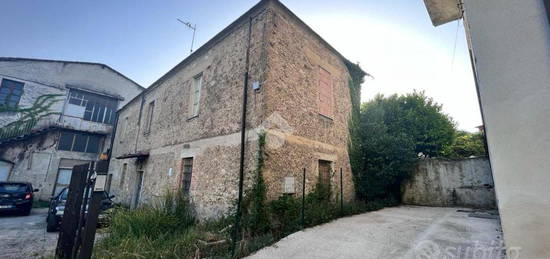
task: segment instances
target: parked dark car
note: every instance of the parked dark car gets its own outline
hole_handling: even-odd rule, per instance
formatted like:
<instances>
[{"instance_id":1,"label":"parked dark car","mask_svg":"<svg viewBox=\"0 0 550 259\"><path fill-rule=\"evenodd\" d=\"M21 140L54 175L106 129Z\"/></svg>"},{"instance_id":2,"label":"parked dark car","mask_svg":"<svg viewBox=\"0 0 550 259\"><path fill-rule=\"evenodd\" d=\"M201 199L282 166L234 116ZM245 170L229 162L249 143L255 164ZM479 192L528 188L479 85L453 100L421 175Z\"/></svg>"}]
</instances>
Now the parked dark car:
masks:
<instances>
[{"instance_id":1,"label":"parked dark car","mask_svg":"<svg viewBox=\"0 0 550 259\"><path fill-rule=\"evenodd\" d=\"M57 230L61 223L63 216L68 195L69 188L64 188L57 196L53 197L50 201L49 209L47 217L47 232L52 232ZM113 206L112 198L115 196L109 196L108 192L104 192L104 197L101 203L101 213L109 209ZM87 203L89 204L90 199ZM102 216L100 213L100 218Z\"/></svg>"},{"instance_id":2,"label":"parked dark car","mask_svg":"<svg viewBox=\"0 0 550 259\"><path fill-rule=\"evenodd\" d=\"M33 203L34 197L33 193L38 191L38 189L33 189L32 184L25 182L0 182L0 212L18 212L24 215L29 215L31 211Z\"/></svg>"}]
</instances>

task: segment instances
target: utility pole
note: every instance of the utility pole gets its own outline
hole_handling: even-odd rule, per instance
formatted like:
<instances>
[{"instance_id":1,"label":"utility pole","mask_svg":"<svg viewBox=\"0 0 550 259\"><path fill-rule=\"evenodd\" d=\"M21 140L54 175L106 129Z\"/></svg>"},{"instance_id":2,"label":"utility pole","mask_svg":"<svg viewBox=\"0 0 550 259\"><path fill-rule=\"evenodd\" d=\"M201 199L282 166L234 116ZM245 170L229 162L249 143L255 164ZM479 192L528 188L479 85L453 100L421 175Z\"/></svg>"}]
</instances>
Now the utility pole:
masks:
<instances>
[{"instance_id":1,"label":"utility pole","mask_svg":"<svg viewBox=\"0 0 550 259\"><path fill-rule=\"evenodd\" d=\"M195 35L196 29L196 25L197 24L193 25L189 22L185 22L179 19L177 19L178 21L186 26L190 29L193 30L193 34L192 39L190 53L194 52L193 51L193 47Z\"/></svg>"}]
</instances>

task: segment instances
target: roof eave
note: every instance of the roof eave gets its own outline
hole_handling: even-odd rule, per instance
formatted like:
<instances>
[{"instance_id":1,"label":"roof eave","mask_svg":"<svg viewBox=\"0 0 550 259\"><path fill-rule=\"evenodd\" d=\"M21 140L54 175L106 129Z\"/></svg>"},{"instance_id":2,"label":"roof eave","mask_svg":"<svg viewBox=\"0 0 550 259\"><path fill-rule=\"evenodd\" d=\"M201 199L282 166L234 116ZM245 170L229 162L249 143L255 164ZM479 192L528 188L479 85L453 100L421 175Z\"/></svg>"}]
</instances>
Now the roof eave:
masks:
<instances>
[{"instance_id":1,"label":"roof eave","mask_svg":"<svg viewBox=\"0 0 550 259\"><path fill-rule=\"evenodd\" d=\"M433 25L438 26L462 18L462 11L461 4L460 0L424 0L425 5Z\"/></svg>"}]
</instances>

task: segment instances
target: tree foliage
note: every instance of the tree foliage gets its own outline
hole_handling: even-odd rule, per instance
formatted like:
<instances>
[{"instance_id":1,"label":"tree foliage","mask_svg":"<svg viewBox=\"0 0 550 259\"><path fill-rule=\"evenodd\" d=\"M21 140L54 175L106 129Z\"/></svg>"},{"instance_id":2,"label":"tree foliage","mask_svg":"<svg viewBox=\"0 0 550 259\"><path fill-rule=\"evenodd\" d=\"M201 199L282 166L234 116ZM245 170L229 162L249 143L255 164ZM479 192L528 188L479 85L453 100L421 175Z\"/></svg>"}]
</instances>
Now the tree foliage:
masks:
<instances>
[{"instance_id":1,"label":"tree foliage","mask_svg":"<svg viewBox=\"0 0 550 259\"><path fill-rule=\"evenodd\" d=\"M458 131L454 140L452 144L447 146L443 151L443 156L449 158L455 159L466 158L473 156L486 156L485 144L484 135L481 133L472 133L464 131Z\"/></svg>"},{"instance_id":2,"label":"tree foliage","mask_svg":"<svg viewBox=\"0 0 550 259\"><path fill-rule=\"evenodd\" d=\"M353 144L358 146L354 152L360 152L349 156L357 158L354 172L357 196L364 200L373 200L393 197L399 199L400 182L407 177L412 170L415 162L419 155L430 156L438 156L443 154L444 148L452 143L455 131L455 125L451 118L442 112L441 106L428 97L422 91L404 95L394 95L387 97L379 95L372 100L363 104L361 108L358 143Z\"/></svg>"}]
</instances>

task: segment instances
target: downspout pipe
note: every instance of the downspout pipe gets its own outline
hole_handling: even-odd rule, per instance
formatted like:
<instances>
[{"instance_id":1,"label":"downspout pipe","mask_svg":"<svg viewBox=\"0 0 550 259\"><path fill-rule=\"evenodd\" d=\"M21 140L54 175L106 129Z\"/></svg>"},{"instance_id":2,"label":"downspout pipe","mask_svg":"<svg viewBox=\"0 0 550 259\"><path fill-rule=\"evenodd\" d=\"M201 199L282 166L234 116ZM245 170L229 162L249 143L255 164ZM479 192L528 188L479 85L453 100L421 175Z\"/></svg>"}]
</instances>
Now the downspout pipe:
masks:
<instances>
[{"instance_id":1,"label":"downspout pipe","mask_svg":"<svg viewBox=\"0 0 550 259\"><path fill-rule=\"evenodd\" d=\"M236 249L236 244L238 236L239 236L242 210L241 212L241 205L243 197L244 166L246 141L246 123L247 107L248 97L247 93L248 89L249 71L249 60L251 43L252 17L250 17L248 24L248 40L246 52L245 63L245 70L243 82L242 114L241 121L241 135L239 171L238 196L235 226L233 230L232 247L232 257L235 257Z\"/></svg>"}]
</instances>

